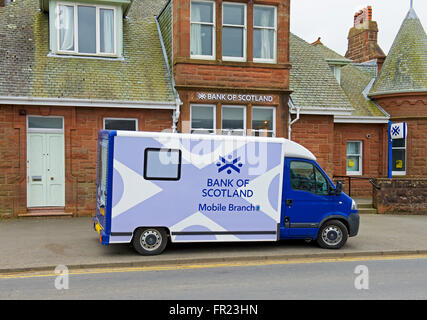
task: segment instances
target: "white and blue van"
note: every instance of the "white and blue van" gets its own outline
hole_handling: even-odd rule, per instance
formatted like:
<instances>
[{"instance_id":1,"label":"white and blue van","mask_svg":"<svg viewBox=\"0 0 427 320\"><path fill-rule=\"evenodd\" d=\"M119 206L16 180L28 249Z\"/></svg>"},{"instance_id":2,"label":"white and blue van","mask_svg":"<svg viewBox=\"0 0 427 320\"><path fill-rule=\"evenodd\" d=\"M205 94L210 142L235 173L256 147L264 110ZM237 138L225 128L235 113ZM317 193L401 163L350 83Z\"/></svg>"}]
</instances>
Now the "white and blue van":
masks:
<instances>
[{"instance_id":1,"label":"white and blue van","mask_svg":"<svg viewBox=\"0 0 427 320\"><path fill-rule=\"evenodd\" d=\"M322 248L340 249L350 237L356 236L359 228L359 217L356 202L342 192L342 184L335 185L318 164L314 155L301 145L283 138L272 138L121 131L100 131L98 137L98 160L96 214L92 222L102 244L131 243L138 253L145 255L161 254L168 242L203 242L276 241L286 239L315 239Z\"/></svg>"}]
</instances>

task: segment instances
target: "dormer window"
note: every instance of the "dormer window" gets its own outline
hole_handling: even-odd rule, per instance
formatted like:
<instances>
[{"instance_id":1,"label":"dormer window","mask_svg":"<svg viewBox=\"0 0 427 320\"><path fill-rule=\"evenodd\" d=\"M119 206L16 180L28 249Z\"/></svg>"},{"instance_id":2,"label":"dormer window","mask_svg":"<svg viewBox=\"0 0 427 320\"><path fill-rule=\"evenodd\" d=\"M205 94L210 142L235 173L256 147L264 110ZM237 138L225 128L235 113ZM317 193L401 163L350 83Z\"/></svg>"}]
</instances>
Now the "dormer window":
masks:
<instances>
[{"instance_id":1,"label":"dormer window","mask_svg":"<svg viewBox=\"0 0 427 320\"><path fill-rule=\"evenodd\" d=\"M343 66L339 65L330 65L330 68L335 77L339 84L341 83L341 67Z\"/></svg>"},{"instance_id":2,"label":"dormer window","mask_svg":"<svg viewBox=\"0 0 427 320\"><path fill-rule=\"evenodd\" d=\"M93 56L117 56L117 42L116 11L115 7L63 2L57 4L56 16L57 26L57 44L56 52L60 54L69 54Z\"/></svg>"}]
</instances>

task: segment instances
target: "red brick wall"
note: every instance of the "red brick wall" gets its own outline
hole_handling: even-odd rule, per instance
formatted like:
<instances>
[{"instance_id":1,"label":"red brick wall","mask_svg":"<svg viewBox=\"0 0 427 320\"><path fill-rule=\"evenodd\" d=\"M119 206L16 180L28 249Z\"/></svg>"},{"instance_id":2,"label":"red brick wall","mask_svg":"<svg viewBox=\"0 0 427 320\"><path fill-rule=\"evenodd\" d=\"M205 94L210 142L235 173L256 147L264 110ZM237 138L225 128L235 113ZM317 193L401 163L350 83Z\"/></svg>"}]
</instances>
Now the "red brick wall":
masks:
<instances>
[{"instance_id":1,"label":"red brick wall","mask_svg":"<svg viewBox=\"0 0 427 320\"><path fill-rule=\"evenodd\" d=\"M289 88L289 70L280 68L250 67L246 65L232 66L224 65L220 67L214 65L176 64L175 69L175 80L178 87L199 86L206 88L218 87L227 88L252 89L277 90Z\"/></svg>"},{"instance_id":2,"label":"red brick wall","mask_svg":"<svg viewBox=\"0 0 427 320\"><path fill-rule=\"evenodd\" d=\"M386 169L387 157L387 139L386 124L345 124L335 123L334 137L334 175L339 176L343 176L347 175L346 169L347 167L346 159L347 149L347 141L362 141L362 174L354 177L384 177L387 173ZM351 183L351 196L371 197L373 189L371 184L367 181L360 181L353 179ZM346 191L348 191L348 186L345 187ZM348 185L347 180L345 180Z\"/></svg>"},{"instance_id":3,"label":"red brick wall","mask_svg":"<svg viewBox=\"0 0 427 320\"><path fill-rule=\"evenodd\" d=\"M18 114L20 110L25 111L26 115L36 115L50 116L55 115L64 117L65 127L64 131L65 147L65 173L66 177L65 186L65 211L70 212L77 216L84 215L93 215L95 206L95 193L97 149L97 131L103 128L103 117L126 118L138 118L139 130L150 131L159 131L171 128L172 122L172 110L154 110L99 108L52 107L22 106L0 106L0 215L15 215L27 213L26 195L26 116Z\"/></svg>"},{"instance_id":4,"label":"red brick wall","mask_svg":"<svg viewBox=\"0 0 427 320\"><path fill-rule=\"evenodd\" d=\"M388 112L391 116L390 120L395 123L402 122L406 122L408 127L407 144L407 176L427 176L427 150L426 146L427 128L427 93L412 93L411 95L405 94L399 94L392 96L375 97L376 102Z\"/></svg>"},{"instance_id":5,"label":"red brick wall","mask_svg":"<svg viewBox=\"0 0 427 320\"><path fill-rule=\"evenodd\" d=\"M222 0L216 0L215 60L190 59L190 8L191 0L173 1L173 69L176 86L183 104L181 108L180 130L185 131L185 123L190 122L190 104L198 102L190 97L196 91L221 93L226 92L265 95L273 95L279 99L270 105L276 107L276 136L285 136L287 129L287 106L289 95L289 52L290 0L257 0L256 2L248 0L230 0L234 2L247 3L247 33L246 62L240 62L222 61ZM277 7L277 63L257 63L253 61L253 4L273 5ZM217 105L219 111L221 101L211 101ZM249 116L251 108L251 104L246 104ZM221 123L220 115L218 111L217 124Z\"/></svg>"},{"instance_id":6,"label":"red brick wall","mask_svg":"<svg viewBox=\"0 0 427 320\"><path fill-rule=\"evenodd\" d=\"M334 176L347 176L346 163L347 141L362 141L362 164L363 174L359 177L384 177L386 170L387 149L386 144L387 139L386 134L386 124L346 124L334 123L333 116L303 115L292 127L292 140L306 147L317 157L317 161L331 178ZM352 180L351 185L351 195L358 197L368 197L372 196L372 185L366 181L358 181ZM343 179L345 182L344 191L348 192L348 180Z\"/></svg>"},{"instance_id":7,"label":"red brick wall","mask_svg":"<svg viewBox=\"0 0 427 320\"><path fill-rule=\"evenodd\" d=\"M292 126L292 140L302 145L308 149L317 157L317 161L327 174L332 178L334 171L334 127L333 116L303 115L301 115L299 120Z\"/></svg>"}]
</instances>

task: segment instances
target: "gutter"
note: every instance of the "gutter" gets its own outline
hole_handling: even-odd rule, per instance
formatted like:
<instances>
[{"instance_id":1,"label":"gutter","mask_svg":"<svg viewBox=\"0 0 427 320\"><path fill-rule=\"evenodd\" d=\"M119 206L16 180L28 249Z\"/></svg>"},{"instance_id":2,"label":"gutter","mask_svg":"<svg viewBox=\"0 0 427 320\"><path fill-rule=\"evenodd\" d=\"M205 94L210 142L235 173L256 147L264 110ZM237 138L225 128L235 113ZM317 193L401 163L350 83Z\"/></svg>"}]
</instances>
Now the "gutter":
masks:
<instances>
[{"instance_id":1,"label":"gutter","mask_svg":"<svg viewBox=\"0 0 427 320\"><path fill-rule=\"evenodd\" d=\"M0 104L13 105L27 105L50 106L88 107L122 108L149 109L176 109L176 102L171 101L167 102L129 100L111 100L89 99L63 98L49 98L25 96L0 96Z\"/></svg>"}]
</instances>

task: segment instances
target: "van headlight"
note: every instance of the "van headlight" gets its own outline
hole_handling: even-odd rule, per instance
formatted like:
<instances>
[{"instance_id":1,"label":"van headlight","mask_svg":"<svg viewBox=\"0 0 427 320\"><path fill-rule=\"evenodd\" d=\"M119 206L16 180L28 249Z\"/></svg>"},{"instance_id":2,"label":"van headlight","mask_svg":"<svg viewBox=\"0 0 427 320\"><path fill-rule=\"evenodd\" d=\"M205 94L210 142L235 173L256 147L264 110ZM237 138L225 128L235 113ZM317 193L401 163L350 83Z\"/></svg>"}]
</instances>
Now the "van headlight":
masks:
<instances>
[{"instance_id":1,"label":"van headlight","mask_svg":"<svg viewBox=\"0 0 427 320\"><path fill-rule=\"evenodd\" d=\"M358 207L356 202L352 199L352 203L351 210L358 210Z\"/></svg>"}]
</instances>

